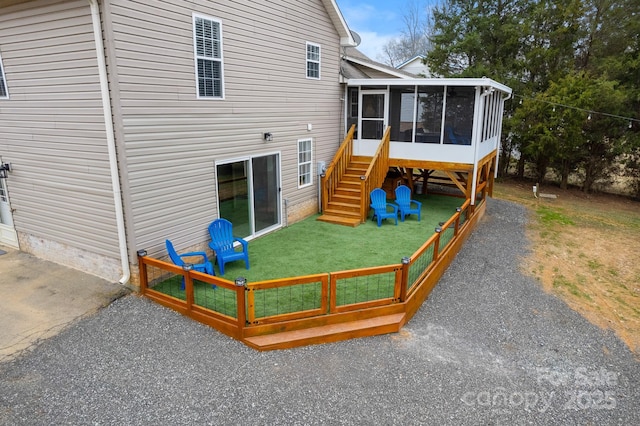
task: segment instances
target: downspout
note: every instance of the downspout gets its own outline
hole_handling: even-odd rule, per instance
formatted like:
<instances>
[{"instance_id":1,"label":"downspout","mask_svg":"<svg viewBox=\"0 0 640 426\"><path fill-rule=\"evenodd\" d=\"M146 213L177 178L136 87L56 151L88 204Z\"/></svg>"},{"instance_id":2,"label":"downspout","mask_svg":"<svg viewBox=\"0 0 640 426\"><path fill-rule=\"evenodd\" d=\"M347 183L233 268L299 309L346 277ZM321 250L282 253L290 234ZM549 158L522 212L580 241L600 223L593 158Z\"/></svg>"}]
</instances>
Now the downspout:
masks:
<instances>
[{"instance_id":1,"label":"downspout","mask_svg":"<svg viewBox=\"0 0 640 426\"><path fill-rule=\"evenodd\" d=\"M471 205L475 205L476 191L477 186L478 152L481 139L480 131L482 128L482 122L484 114L484 99L490 92L483 86L478 86L481 92L477 102L476 109L474 113L474 126L472 142L474 145L474 158L472 182Z\"/></svg>"},{"instance_id":2,"label":"downspout","mask_svg":"<svg viewBox=\"0 0 640 426\"><path fill-rule=\"evenodd\" d=\"M102 31L100 13L98 0L89 0L91 12L100 83L104 120L106 134L111 177L117 228L122 271L122 276L118 282L123 285L129 282L131 274L128 256L128 249L127 244L120 184L114 131L111 111L112 111L110 99L109 88L106 65L104 55L104 46L102 36Z\"/></svg>"},{"instance_id":3,"label":"downspout","mask_svg":"<svg viewBox=\"0 0 640 426\"><path fill-rule=\"evenodd\" d=\"M501 144L502 124L504 109L505 102L510 99L511 99L512 95L510 92L505 98L501 98L502 102L499 114L500 120L500 125L497 137L497 147L496 164L494 174L494 178L498 178L499 162L499 157L501 150Z\"/></svg>"}]
</instances>

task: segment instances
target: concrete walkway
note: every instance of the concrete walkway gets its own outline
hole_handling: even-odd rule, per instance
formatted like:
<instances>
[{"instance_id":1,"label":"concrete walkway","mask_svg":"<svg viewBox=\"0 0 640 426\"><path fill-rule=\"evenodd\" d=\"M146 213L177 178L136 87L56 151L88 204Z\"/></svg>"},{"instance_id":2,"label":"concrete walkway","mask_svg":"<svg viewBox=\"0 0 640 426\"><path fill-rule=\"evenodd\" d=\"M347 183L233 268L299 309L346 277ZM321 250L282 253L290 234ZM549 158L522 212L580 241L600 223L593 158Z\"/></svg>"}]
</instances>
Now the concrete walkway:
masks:
<instances>
[{"instance_id":1,"label":"concrete walkway","mask_svg":"<svg viewBox=\"0 0 640 426\"><path fill-rule=\"evenodd\" d=\"M112 283L100 278L65 267L4 246L0 246L0 362L12 359L20 353L42 340L53 336L77 319L93 313L130 291L118 283Z\"/></svg>"}]
</instances>

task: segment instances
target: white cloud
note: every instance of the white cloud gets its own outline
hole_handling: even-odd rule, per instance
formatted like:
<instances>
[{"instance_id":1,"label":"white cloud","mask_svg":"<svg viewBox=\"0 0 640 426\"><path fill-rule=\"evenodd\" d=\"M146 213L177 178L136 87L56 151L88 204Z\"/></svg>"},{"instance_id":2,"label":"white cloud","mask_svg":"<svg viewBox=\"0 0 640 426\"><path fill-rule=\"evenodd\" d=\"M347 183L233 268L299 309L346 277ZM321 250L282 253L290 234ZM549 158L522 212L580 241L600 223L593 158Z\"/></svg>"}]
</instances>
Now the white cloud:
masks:
<instances>
[{"instance_id":1,"label":"white cloud","mask_svg":"<svg viewBox=\"0 0 640 426\"><path fill-rule=\"evenodd\" d=\"M375 32L368 32L358 32L362 39L361 45L357 47L358 49L370 58L374 60L379 60L382 55L383 50L383 46L388 43L391 39L395 37L394 35L382 35Z\"/></svg>"}]
</instances>

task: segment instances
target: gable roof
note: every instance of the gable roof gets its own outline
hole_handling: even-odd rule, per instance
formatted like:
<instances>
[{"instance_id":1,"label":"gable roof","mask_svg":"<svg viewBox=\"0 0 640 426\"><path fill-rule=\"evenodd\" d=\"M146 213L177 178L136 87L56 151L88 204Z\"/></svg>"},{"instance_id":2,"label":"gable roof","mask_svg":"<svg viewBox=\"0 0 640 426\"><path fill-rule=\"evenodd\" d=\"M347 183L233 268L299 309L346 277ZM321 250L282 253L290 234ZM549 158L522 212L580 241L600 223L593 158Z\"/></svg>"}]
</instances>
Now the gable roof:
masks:
<instances>
[{"instance_id":1,"label":"gable roof","mask_svg":"<svg viewBox=\"0 0 640 426\"><path fill-rule=\"evenodd\" d=\"M345 47L342 64L343 76L348 79L357 78L379 78L380 73L385 74L386 76L405 79L408 78L415 78L415 75L378 62L371 59L354 47Z\"/></svg>"},{"instance_id":2,"label":"gable roof","mask_svg":"<svg viewBox=\"0 0 640 426\"><path fill-rule=\"evenodd\" d=\"M325 7L340 37L340 42L341 46L355 46L356 43L340 10L335 0L321 0Z\"/></svg>"}]
</instances>

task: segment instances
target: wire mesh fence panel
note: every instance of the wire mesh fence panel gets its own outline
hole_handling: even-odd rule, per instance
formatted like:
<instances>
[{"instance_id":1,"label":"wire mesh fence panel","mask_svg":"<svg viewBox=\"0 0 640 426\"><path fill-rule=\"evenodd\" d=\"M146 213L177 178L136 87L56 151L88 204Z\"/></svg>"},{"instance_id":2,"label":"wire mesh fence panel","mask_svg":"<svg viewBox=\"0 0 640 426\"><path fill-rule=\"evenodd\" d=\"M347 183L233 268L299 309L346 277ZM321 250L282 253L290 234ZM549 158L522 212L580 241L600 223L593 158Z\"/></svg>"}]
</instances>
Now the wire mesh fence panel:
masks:
<instances>
[{"instance_id":1,"label":"wire mesh fence panel","mask_svg":"<svg viewBox=\"0 0 640 426\"><path fill-rule=\"evenodd\" d=\"M453 226L450 226L450 227L443 229L440 234L439 252L442 252L453 238L455 235L455 230Z\"/></svg>"},{"instance_id":2,"label":"wire mesh fence panel","mask_svg":"<svg viewBox=\"0 0 640 426\"><path fill-rule=\"evenodd\" d=\"M147 265L147 272L148 288L159 292L182 300L186 300L186 295L184 287L185 286L183 276L151 265Z\"/></svg>"},{"instance_id":3,"label":"wire mesh fence panel","mask_svg":"<svg viewBox=\"0 0 640 426\"><path fill-rule=\"evenodd\" d=\"M257 289L253 289L254 295L254 310L256 318L260 318L318 309L322 307L322 283L318 281L309 283L292 285L273 288Z\"/></svg>"},{"instance_id":4,"label":"wire mesh fence panel","mask_svg":"<svg viewBox=\"0 0 640 426\"><path fill-rule=\"evenodd\" d=\"M194 303L197 305L233 318L237 318L237 293L233 290L194 280Z\"/></svg>"},{"instance_id":5,"label":"wire mesh fence panel","mask_svg":"<svg viewBox=\"0 0 640 426\"><path fill-rule=\"evenodd\" d=\"M395 283L396 275L394 271L390 272L344 278L339 279L336 283L336 306L341 306L345 305L372 301L394 297Z\"/></svg>"},{"instance_id":6,"label":"wire mesh fence panel","mask_svg":"<svg viewBox=\"0 0 640 426\"><path fill-rule=\"evenodd\" d=\"M416 258L414 259L409 268L408 280L407 287L409 290L416 284L417 280L429 267L433 263L434 246L432 243L429 247Z\"/></svg>"}]
</instances>

